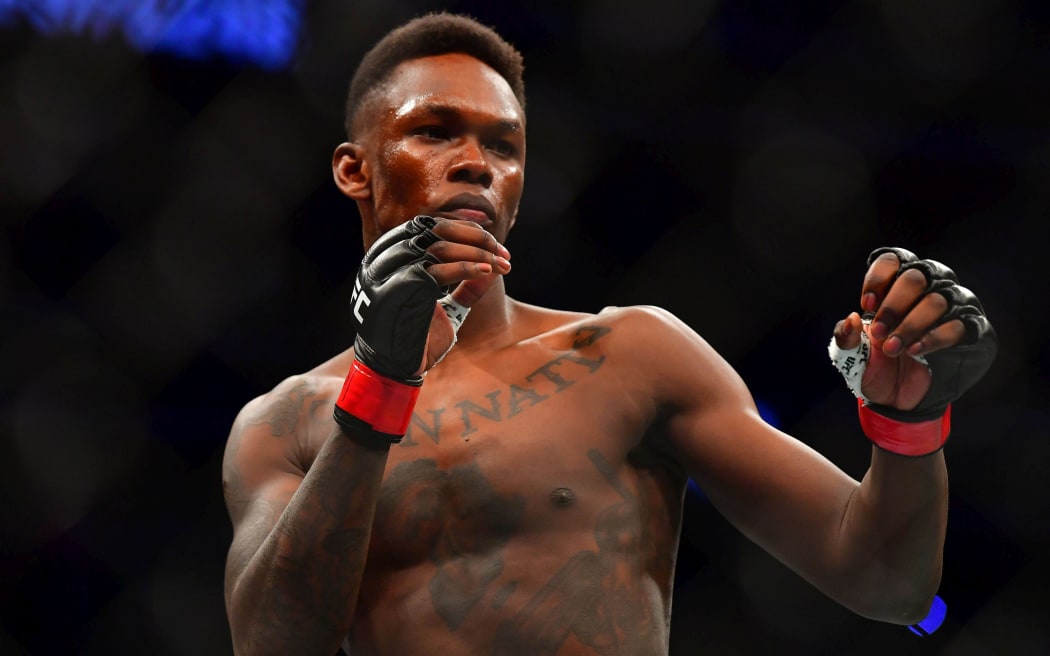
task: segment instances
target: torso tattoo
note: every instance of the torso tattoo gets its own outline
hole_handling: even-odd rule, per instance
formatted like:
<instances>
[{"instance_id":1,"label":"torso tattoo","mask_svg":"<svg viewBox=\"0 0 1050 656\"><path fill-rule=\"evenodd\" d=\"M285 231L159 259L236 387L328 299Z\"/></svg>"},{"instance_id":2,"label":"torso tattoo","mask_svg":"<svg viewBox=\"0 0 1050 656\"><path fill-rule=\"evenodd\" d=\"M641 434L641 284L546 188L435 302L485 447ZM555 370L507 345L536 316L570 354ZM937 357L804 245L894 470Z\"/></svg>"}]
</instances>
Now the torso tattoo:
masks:
<instances>
[{"instance_id":1,"label":"torso tattoo","mask_svg":"<svg viewBox=\"0 0 1050 656\"><path fill-rule=\"evenodd\" d=\"M601 345L612 329L605 325L586 325L565 336L563 349L545 347L511 354L466 380L445 378L443 386L425 387L404 440L392 449L380 496L352 640L363 652L414 649L432 652L443 641L477 653L537 655L566 653L627 654L662 653L666 650L670 599L683 479L637 455L651 448L643 434L653 417L638 416L637 405L624 402L616 368ZM397 620L407 611L415 618L409 627Z\"/></svg>"}]
</instances>

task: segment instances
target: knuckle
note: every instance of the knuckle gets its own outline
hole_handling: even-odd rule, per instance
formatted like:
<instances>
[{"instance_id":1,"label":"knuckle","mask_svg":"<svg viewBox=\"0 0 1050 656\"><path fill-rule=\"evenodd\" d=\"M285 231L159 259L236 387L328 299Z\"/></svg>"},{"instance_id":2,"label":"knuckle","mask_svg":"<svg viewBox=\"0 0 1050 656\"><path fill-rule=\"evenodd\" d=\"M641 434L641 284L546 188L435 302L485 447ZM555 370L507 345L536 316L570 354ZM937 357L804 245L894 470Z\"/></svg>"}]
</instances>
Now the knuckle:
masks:
<instances>
[{"instance_id":1,"label":"knuckle","mask_svg":"<svg viewBox=\"0 0 1050 656\"><path fill-rule=\"evenodd\" d=\"M934 330L925 338L928 344L930 349L939 349L944 347L951 342L944 332L939 330Z\"/></svg>"},{"instance_id":2,"label":"knuckle","mask_svg":"<svg viewBox=\"0 0 1050 656\"><path fill-rule=\"evenodd\" d=\"M899 275L898 279L905 282L910 285L924 288L928 282L922 271L913 268L905 271Z\"/></svg>"},{"instance_id":3,"label":"knuckle","mask_svg":"<svg viewBox=\"0 0 1050 656\"><path fill-rule=\"evenodd\" d=\"M929 333L927 340L930 346L927 350L938 350L951 347L959 343L965 333L965 329L961 321L957 320L952 320L940 326Z\"/></svg>"},{"instance_id":4,"label":"knuckle","mask_svg":"<svg viewBox=\"0 0 1050 656\"><path fill-rule=\"evenodd\" d=\"M448 252L448 242L444 241L438 241L428 247L427 252L431 255L442 261L446 260L446 256Z\"/></svg>"},{"instance_id":5,"label":"knuckle","mask_svg":"<svg viewBox=\"0 0 1050 656\"><path fill-rule=\"evenodd\" d=\"M916 327L907 322L902 324L892 333L900 339L905 346L906 346L915 341L921 340L922 336L916 328Z\"/></svg>"},{"instance_id":6,"label":"knuckle","mask_svg":"<svg viewBox=\"0 0 1050 656\"><path fill-rule=\"evenodd\" d=\"M928 294L925 301L938 316L943 315L949 308L949 304L944 295L937 293Z\"/></svg>"}]
</instances>

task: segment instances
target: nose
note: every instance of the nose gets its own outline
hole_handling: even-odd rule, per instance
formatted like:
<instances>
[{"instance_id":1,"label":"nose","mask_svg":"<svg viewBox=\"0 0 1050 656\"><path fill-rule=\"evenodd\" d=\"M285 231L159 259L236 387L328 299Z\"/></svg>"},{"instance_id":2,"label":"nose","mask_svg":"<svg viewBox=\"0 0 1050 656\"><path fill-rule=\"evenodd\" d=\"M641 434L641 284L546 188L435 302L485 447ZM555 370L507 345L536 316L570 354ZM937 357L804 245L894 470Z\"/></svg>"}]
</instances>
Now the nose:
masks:
<instances>
[{"instance_id":1,"label":"nose","mask_svg":"<svg viewBox=\"0 0 1050 656\"><path fill-rule=\"evenodd\" d=\"M493 178L491 166L484 150L476 139L467 137L456 150L453 161L448 174L451 181L466 182L487 188L492 185Z\"/></svg>"}]
</instances>

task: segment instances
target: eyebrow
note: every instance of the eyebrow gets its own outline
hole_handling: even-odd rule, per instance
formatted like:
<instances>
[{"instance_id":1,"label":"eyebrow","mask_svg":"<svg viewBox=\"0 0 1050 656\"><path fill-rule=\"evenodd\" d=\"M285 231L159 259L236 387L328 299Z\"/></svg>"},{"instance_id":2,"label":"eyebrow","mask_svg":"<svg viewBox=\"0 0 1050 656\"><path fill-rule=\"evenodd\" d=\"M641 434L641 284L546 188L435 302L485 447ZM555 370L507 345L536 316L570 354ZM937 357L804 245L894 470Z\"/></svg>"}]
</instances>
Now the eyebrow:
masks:
<instances>
[{"instance_id":1,"label":"eyebrow","mask_svg":"<svg viewBox=\"0 0 1050 656\"><path fill-rule=\"evenodd\" d=\"M420 113L426 113L444 119L456 119L462 116L462 112L456 108L448 105L433 103L424 103L419 105L415 109ZM519 133L522 131L522 124L518 120L510 119L497 119L495 122L499 129L506 132Z\"/></svg>"}]
</instances>

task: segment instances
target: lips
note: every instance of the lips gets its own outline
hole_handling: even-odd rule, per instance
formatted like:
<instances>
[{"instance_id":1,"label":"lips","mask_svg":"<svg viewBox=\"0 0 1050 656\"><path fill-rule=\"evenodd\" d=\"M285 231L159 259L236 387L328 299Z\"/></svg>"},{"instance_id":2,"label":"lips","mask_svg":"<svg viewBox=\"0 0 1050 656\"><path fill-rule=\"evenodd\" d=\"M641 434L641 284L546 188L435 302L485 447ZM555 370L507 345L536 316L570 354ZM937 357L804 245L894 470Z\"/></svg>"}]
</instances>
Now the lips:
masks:
<instances>
[{"instance_id":1,"label":"lips","mask_svg":"<svg viewBox=\"0 0 1050 656\"><path fill-rule=\"evenodd\" d=\"M495 219L495 209L491 202L482 196L468 193L462 193L455 196L438 208L438 212L448 218L453 218L477 223L484 226L493 223Z\"/></svg>"}]
</instances>

